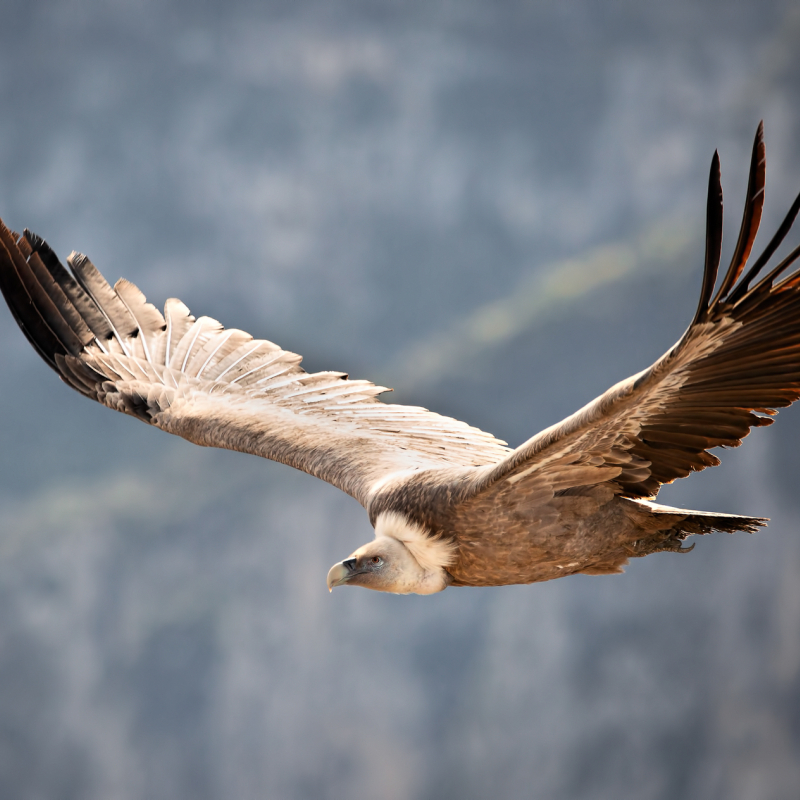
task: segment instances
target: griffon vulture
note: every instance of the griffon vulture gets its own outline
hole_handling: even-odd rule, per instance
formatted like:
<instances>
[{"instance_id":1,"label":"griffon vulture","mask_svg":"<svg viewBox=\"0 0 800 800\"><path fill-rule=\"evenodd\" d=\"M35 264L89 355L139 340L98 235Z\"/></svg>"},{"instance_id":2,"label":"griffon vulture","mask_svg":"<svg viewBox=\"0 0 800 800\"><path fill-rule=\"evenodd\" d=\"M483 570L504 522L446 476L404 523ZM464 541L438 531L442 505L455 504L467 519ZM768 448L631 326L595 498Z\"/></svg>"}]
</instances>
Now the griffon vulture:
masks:
<instances>
[{"instance_id":1,"label":"griffon vulture","mask_svg":"<svg viewBox=\"0 0 800 800\"><path fill-rule=\"evenodd\" d=\"M167 299L163 316L132 283L121 278L112 289L86 256L72 252L66 269L43 239L26 230L21 237L0 224L0 287L19 326L41 356L69 386L96 401L196 443L251 453L306 471L342 489L365 506L377 537L331 568L327 587L349 584L396 593L435 593L449 586L488 586L543 581L577 573L617 574L630 558L661 551L686 552L685 537L717 531L756 531L766 519L667 507L653 502L661 485L719 463L711 448L738 446L751 428L770 424L777 408L788 406L800 396L800 272L786 274L800 253L799 247L767 272L765 268L792 225L800 206L800 196L766 249L745 272L762 213L765 178L763 126L759 125L754 144L744 214L732 261L717 287L722 231L722 200L717 153L710 168L704 274L697 312L679 342L649 368L617 384L583 408L514 449L485 432L421 408L381 403L377 396L386 389L336 372L305 373L299 356L206 317L194 318L180 300Z\"/></svg>"}]
</instances>

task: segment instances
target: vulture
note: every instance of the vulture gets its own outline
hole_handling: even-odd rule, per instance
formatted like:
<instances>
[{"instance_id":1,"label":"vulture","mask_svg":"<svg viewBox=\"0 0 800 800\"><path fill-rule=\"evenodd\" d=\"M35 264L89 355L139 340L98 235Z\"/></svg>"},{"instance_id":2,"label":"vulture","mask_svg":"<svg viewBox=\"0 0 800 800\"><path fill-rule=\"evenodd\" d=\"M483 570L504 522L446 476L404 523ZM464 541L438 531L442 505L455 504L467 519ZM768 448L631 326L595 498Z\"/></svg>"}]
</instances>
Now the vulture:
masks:
<instances>
[{"instance_id":1,"label":"vulture","mask_svg":"<svg viewBox=\"0 0 800 800\"><path fill-rule=\"evenodd\" d=\"M767 519L670 507L654 502L661 485L720 463L713 448L738 446L751 428L770 425L777 410L800 398L800 271L790 272L800 248L768 267L800 209L799 195L775 235L748 269L748 263L762 214L765 182L765 147L761 123L754 141L743 219L730 265L718 281L723 219L718 153L713 154L709 180L704 275L695 315L681 339L649 368L617 384L579 410L513 449L486 432L419 407L385 404L377 396L387 389L337 372L305 373L298 355L205 316L195 318L180 300L168 299L162 315L131 282L121 278L112 288L86 256L73 251L64 267L46 241L26 229L21 236L0 224L0 286L13 316L33 347L70 387L96 401L197 444L247 452L301 469L345 491L365 507L376 537L330 569L327 586L352 585L394 593L432 594L451 586L489 586L533 583L575 574L618 574L629 559L663 551L685 554L688 535L757 530Z\"/></svg>"}]
</instances>

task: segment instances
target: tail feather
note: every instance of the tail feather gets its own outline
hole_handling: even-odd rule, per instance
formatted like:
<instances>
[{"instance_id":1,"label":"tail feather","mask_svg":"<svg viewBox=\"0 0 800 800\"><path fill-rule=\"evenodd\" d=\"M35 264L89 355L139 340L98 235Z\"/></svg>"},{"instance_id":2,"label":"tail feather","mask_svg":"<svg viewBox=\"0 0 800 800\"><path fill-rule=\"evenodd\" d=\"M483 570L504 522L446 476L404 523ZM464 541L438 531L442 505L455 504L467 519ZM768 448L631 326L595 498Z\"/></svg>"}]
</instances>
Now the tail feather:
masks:
<instances>
[{"instance_id":1,"label":"tail feather","mask_svg":"<svg viewBox=\"0 0 800 800\"><path fill-rule=\"evenodd\" d=\"M648 500L637 498L629 498L639 512L645 511L645 530L649 529L656 533L669 533L670 538L680 541L691 535L702 535L714 532L740 532L755 533L769 522L768 518L753 517L719 512L711 512L676 508L663 505Z\"/></svg>"}]
</instances>

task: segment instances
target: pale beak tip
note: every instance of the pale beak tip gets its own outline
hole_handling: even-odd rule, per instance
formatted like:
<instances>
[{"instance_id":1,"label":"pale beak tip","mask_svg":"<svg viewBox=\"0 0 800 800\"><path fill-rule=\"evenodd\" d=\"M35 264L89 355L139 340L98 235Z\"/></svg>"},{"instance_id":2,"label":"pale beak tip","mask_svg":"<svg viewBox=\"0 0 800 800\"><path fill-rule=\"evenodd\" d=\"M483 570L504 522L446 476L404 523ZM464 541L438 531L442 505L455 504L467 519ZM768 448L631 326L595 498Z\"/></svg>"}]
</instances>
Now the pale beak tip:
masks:
<instances>
[{"instance_id":1,"label":"pale beak tip","mask_svg":"<svg viewBox=\"0 0 800 800\"><path fill-rule=\"evenodd\" d=\"M332 566L327 576L327 585L330 591L337 586L347 583L347 580L351 574L351 570L346 567L342 562L341 562Z\"/></svg>"}]
</instances>

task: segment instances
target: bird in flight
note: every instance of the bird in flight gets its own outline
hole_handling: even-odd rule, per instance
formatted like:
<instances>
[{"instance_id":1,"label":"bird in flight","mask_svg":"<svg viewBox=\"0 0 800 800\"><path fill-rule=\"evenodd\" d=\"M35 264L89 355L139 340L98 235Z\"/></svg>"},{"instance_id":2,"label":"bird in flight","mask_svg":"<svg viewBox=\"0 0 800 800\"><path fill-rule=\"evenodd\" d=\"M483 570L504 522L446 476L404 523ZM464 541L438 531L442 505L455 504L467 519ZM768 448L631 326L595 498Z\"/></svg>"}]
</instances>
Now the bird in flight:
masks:
<instances>
[{"instance_id":1,"label":"bird in flight","mask_svg":"<svg viewBox=\"0 0 800 800\"><path fill-rule=\"evenodd\" d=\"M358 500L367 510L376 537L329 570L327 586L355 585L385 592L431 594L452 586L489 586L538 582L574 574L618 574L629 559L663 551L686 553L685 538L717 531L756 531L767 519L668 507L654 502L661 485L720 463L713 448L738 446L751 428L771 424L776 411L800 398L800 272L788 271L800 254L800 246L769 270L767 266L800 210L800 195L763 253L747 268L764 203L765 149L761 123L754 141L744 213L731 264L718 283L722 228L722 200L718 154L713 155L709 181L704 277L695 316L681 339L649 368L615 385L577 412L513 449L486 432L422 408L382 403L377 396L387 389L337 372L305 373L299 356L206 317L195 318L180 300L168 299L162 315L133 284L121 278L112 288L85 255L72 252L65 267L43 239L27 230L20 236L0 223L0 286L14 318L35 349L69 386L98 402L195 443L245 452L281 462L326 480Z\"/></svg>"}]
</instances>

